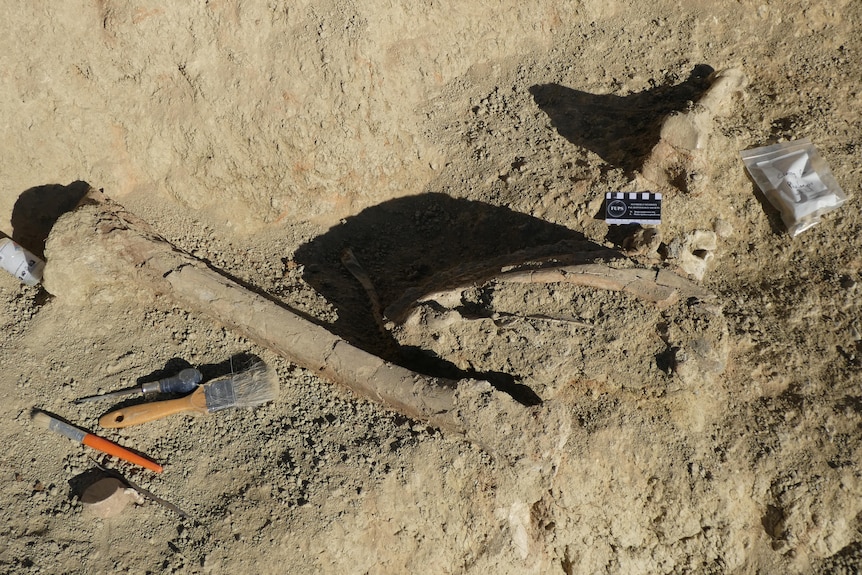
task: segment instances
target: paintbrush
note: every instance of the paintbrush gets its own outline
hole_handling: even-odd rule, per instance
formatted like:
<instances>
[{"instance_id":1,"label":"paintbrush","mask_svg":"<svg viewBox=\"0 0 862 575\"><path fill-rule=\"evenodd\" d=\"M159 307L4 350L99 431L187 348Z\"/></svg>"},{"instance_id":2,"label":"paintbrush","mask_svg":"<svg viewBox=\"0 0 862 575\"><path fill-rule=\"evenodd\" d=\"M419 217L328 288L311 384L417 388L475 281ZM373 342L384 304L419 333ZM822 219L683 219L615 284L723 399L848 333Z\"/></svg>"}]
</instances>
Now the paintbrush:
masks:
<instances>
[{"instance_id":1,"label":"paintbrush","mask_svg":"<svg viewBox=\"0 0 862 575\"><path fill-rule=\"evenodd\" d=\"M162 466L115 443L67 423L42 411L34 409L31 413L31 420L38 425L65 436L73 440L108 454L138 465L159 473L163 471Z\"/></svg>"},{"instance_id":2,"label":"paintbrush","mask_svg":"<svg viewBox=\"0 0 862 575\"><path fill-rule=\"evenodd\" d=\"M105 428L123 428L155 420L172 414L188 412L211 413L229 408L252 407L274 400L278 393L278 380L276 372L261 361L257 361L246 370L215 379L199 387L196 391L182 398L139 404L119 409L103 415L98 422Z\"/></svg>"}]
</instances>

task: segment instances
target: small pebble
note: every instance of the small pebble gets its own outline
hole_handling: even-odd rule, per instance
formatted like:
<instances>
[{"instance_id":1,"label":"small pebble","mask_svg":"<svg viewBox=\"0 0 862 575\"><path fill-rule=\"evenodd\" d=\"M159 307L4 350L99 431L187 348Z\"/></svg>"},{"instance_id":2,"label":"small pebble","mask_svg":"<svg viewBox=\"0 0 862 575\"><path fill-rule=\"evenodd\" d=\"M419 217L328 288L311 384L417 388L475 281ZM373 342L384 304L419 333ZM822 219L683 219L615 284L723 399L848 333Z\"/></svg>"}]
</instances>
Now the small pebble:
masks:
<instances>
[{"instance_id":1,"label":"small pebble","mask_svg":"<svg viewBox=\"0 0 862 575\"><path fill-rule=\"evenodd\" d=\"M726 239L732 236L733 232L733 228L726 220L720 219L716 219L713 224L713 230L719 238Z\"/></svg>"},{"instance_id":2,"label":"small pebble","mask_svg":"<svg viewBox=\"0 0 862 575\"><path fill-rule=\"evenodd\" d=\"M128 487L117 478L109 477L98 480L87 487L82 494L81 499L85 510L101 518L109 518L120 514L130 502L143 503L143 497L136 491Z\"/></svg>"}]
</instances>

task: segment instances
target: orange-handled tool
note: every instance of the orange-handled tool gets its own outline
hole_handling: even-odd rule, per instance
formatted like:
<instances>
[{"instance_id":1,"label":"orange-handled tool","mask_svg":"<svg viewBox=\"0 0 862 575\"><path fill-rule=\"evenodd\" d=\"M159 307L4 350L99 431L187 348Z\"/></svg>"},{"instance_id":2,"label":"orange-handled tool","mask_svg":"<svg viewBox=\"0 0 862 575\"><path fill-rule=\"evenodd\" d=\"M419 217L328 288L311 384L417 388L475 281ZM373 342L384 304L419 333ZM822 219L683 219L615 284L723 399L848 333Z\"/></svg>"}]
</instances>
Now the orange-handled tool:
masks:
<instances>
[{"instance_id":1,"label":"orange-handled tool","mask_svg":"<svg viewBox=\"0 0 862 575\"><path fill-rule=\"evenodd\" d=\"M31 414L31 419L37 424L97 450L159 473L163 472L163 467L157 463L145 457L131 451L111 441L85 431L62 421L42 411L34 410Z\"/></svg>"}]
</instances>

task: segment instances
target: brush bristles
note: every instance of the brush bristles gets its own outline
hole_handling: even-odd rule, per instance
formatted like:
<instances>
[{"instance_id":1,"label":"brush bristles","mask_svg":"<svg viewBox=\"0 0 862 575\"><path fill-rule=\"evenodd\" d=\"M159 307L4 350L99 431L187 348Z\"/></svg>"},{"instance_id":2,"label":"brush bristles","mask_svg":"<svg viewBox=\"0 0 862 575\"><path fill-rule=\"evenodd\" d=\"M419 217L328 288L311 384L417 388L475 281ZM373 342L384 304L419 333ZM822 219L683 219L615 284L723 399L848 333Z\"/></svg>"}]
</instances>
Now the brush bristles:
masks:
<instances>
[{"instance_id":1,"label":"brush bristles","mask_svg":"<svg viewBox=\"0 0 862 575\"><path fill-rule=\"evenodd\" d=\"M32 421L37 425L45 428L49 428L53 419L52 417L45 413L34 409L31 412L30 416Z\"/></svg>"},{"instance_id":2,"label":"brush bristles","mask_svg":"<svg viewBox=\"0 0 862 575\"><path fill-rule=\"evenodd\" d=\"M256 361L246 370L233 376L234 388L237 407L250 407L259 405L276 399L279 389L279 383L276 371L261 361Z\"/></svg>"},{"instance_id":3,"label":"brush bristles","mask_svg":"<svg viewBox=\"0 0 862 575\"><path fill-rule=\"evenodd\" d=\"M204 385L207 411L213 412L228 408L245 407L253 407L274 400L278 394L278 380L276 372L261 361L255 361L249 368L243 371L216 379Z\"/></svg>"}]
</instances>

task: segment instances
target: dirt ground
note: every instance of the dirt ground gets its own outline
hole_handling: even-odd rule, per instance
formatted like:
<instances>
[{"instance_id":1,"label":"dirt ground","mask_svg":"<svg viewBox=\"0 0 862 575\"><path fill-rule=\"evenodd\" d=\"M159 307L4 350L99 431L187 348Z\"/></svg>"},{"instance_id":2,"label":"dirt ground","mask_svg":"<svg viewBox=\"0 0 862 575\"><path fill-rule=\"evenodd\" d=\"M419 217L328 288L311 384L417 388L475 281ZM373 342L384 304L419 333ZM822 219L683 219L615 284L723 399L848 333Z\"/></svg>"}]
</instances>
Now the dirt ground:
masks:
<instances>
[{"instance_id":1,"label":"dirt ground","mask_svg":"<svg viewBox=\"0 0 862 575\"><path fill-rule=\"evenodd\" d=\"M6 33L0 39L0 230L47 259L46 284L27 288L10 275L0 274L0 441L0 571L7 573L292 573L303 574L858 573L862 568L862 218L858 204L862 177L862 4L848 0L801 0L400 2L390 1L118 3L82 0L52 4L5 2ZM422 373L489 381L524 414L493 418L476 403L463 404L485 441L449 433L362 398L167 297L110 288L88 295L85 277L47 282L61 259L75 269L77 254L44 248L53 224L70 213L90 185L152 225L169 242L366 350ZM167 418L122 430L102 429L97 420L118 402L72 403L75 398L133 386L195 365L208 380L236 369L250 354L266 360L279 374L279 398L263 407ZM814 143L850 200L815 227L793 238L745 171L739 151L806 136ZM515 283L479 277L452 286L456 273L500 261L518 263L546 256L577 257L586 249L603 251L602 262L615 268L672 270L714 295L660 306L627 293L565 283ZM703 131L704 147L680 159L666 179L645 177L665 117L693 112L721 70L744 72L748 86L728 97ZM188 518L152 500L99 519L81 504L81 491L98 473L105 466L180 508ZM32 425L35 406L161 461L162 475L120 461ZM664 221L629 248L638 226L609 226L601 215L606 191L662 192ZM389 322L382 326L369 294L339 259L348 246L366 272Z\"/></svg>"}]
</instances>

